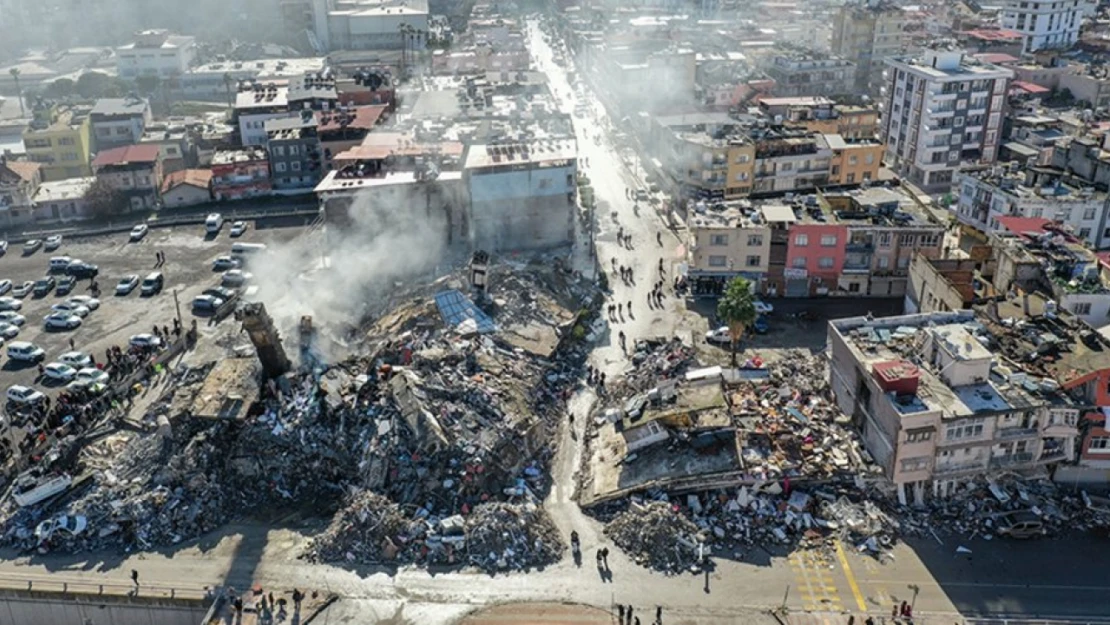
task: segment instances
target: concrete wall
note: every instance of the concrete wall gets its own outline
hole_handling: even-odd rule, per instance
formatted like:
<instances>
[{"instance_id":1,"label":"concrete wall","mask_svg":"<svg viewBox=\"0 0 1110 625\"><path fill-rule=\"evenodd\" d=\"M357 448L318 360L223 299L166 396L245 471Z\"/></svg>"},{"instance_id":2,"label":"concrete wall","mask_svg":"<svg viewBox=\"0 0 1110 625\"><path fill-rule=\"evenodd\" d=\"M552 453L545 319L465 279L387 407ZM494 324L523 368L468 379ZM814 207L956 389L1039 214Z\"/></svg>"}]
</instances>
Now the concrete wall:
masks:
<instances>
[{"instance_id":1,"label":"concrete wall","mask_svg":"<svg viewBox=\"0 0 1110 625\"><path fill-rule=\"evenodd\" d=\"M199 600L145 599L141 597L131 598L125 596L44 592L6 591L0 593L0 622L24 625L126 625L196 625L202 622L209 604Z\"/></svg>"}]
</instances>

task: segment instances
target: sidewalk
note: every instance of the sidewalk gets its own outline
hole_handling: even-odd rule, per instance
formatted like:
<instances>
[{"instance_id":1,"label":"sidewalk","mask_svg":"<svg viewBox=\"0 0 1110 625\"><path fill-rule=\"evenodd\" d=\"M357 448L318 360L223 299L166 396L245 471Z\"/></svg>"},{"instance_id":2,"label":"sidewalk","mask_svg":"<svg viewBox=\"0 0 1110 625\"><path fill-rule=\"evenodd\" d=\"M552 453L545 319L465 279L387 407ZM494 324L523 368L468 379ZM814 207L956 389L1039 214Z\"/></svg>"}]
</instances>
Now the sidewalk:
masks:
<instances>
[{"instance_id":1,"label":"sidewalk","mask_svg":"<svg viewBox=\"0 0 1110 625\"><path fill-rule=\"evenodd\" d=\"M873 625L966 625L968 621L957 615L920 615L912 619L892 619L889 613L882 615L847 612L794 612L784 616L780 616L779 621L785 625L867 625L869 616Z\"/></svg>"}]
</instances>

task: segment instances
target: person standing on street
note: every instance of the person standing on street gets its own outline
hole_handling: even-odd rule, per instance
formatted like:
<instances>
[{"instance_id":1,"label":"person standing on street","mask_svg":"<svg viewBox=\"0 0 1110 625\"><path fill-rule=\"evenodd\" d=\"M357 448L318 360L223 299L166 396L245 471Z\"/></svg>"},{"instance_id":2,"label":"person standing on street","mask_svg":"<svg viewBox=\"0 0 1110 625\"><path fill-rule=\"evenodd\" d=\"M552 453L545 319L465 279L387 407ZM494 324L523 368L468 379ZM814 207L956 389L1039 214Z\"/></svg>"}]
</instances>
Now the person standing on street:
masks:
<instances>
[{"instance_id":1,"label":"person standing on street","mask_svg":"<svg viewBox=\"0 0 1110 625\"><path fill-rule=\"evenodd\" d=\"M140 585L138 580L139 574L137 570L133 569L131 571L131 579L136 588Z\"/></svg>"}]
</instances>

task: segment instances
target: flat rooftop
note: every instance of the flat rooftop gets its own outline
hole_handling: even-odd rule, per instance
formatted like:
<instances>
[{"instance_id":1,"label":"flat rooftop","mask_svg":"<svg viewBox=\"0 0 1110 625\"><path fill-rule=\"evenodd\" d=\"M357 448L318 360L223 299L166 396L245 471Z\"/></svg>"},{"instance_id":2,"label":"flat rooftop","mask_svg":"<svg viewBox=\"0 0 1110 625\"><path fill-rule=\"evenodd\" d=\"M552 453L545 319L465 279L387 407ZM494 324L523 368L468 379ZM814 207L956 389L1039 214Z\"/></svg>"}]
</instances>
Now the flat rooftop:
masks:
<instances>
[{"instance_id":1,"label":"flat rooftop","mask_svg":"<svg viewBox=\"0 0 1110 625\"><path fill-rule=\"evenodd\" d=\"M488 144L471 145L465 157L465 169L493 168L521 164L528 164L540 167L550 167L565 166L568 162L577 158L577 142L572 139L553 140L492 145Z\"/></svg>"},{"instance_id":2,"label":"flat rooftop","mask_svg":"<svg viewBox=\"0 0 1110 625\"><path fill-rule=\"evenodd\" d=\"M426 180L418 177L416 171L399 171L387 172L377 175L358 178L344 178L339 175L341 170L333 170L314 188L314 192L321 193L347 192L391 186L414 184L418 182L426 182ZM462 171L440 171L434 180L441 182L457 182L462 180Z\"/></svg>"}]
</instances>

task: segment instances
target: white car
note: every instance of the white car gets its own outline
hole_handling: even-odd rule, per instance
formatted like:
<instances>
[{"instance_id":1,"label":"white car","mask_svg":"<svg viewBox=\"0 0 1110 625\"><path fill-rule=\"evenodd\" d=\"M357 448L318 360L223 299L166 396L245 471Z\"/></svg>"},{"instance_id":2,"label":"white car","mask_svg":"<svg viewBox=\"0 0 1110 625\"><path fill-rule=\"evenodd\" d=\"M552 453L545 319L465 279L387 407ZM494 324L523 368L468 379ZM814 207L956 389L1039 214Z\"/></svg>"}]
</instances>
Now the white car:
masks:
<instances>
[{"instance_id":1,"label":"white car","mask_svg":"<svg viewBox=\"0 0 1110 625\"><path fill-rule=\"evenodd\" d=\"M9 296L0 297L0 311L19 311L22 307L22 302L19 300Z\"/></svg>"},{"instance_id":2,"label":"white car","mask_svg":"<svg viewBox=\"0 0 1110 625\"><path fill-rule=\"evenodd\" d=\"M6 394L8 401L17 404L34 404L42 401L46 398L44 394L29 387L18 385L13 385L8 389Z\"/></svg>"},{"instance_id":3,"label":"white car","mask_svg":"<svg viewBox=\"0 0 1110 625\"><path fill-rule=\"evenodd\" d=\"M18 326L8 323L0 322L0 338L7 340L14 338L19 334L20 330Z\"/></svg>"},{"instance_id":4,"label":"white car","mask_svg":"<svg viewBox=\"0 0 1110 625\"><path fill-rule=\"evenodd\" d=\"M0 313L0 322L6 323L17 326L23 326L26 320L26 317L13 311L4 311Z\"/></svg>"},{"instance_id":5,"label":"white car","mask_svg":"<svg viewBox=\"0 0 1110 625\"><path fill-rule=\"evenodd\" d=\"M234 288L241 287L253 278L253 275L240 269L233 269L227 271L223 274L221 282L222 286Z\"/></svg>"},{"instance_id":6,"label":"white car","mask_svg":"<svg viewBox=\"0 0 1110 625\"><path fill-rule=\"evenodd\" d=\"M49 379L61 382L66 383L74 379L77 374L77 370L66 364L58 362L48 363L44 368L44 376Z\"/></svg>"},{"instance_id":7,"label":"white car","mask_svg":"<svg viewBox=\"0 0 1110 625\"><path fill-rule=\"evenodd\" d=\"M221 255L216 258L213 263L213 270L218 271L233 269L240 267L240 261L232 256L226 255Z\"/></svg>"},{"instance_id":8,"label":"white car","mask_svg":"<svg viewBox=\"0 0 1110 625\"><path fill-rule=\"evenodd\" d=\"M713 330L706 332L706 341L710 343L722 344L729 344L731 341L731 337L728 326L723 326Z\"/></svg>"},{"instance_id":9,"label":"white car","mask_svg":"<svg viewBox=\"0 0 1110 625\"><path fill-rule=\"evenodd\" d=\"M144 224L140 224L132 228L129 237L131 242L136 242L141 241L145 237L149 230L148 226Z\"/></svg>"},{"instance_id":10,"label":"white car","mask_svg":"<svg viewBox=\"0 0 1110 625\"><path fill-rule=\"evenodd\" d=\"M46 329L57 329L72 330L78 328L82 323L82 319L78 315L62 312L55 312L44 317L44 325Z\"/></svg>"},{"instance_id":11,"label":"white car","mask_svg":"<svg viewBox=\"0 0 1110 625\"><path fill-rule=\"evenodd\" d=\"M242 235L246 232L247 228L246 222L242 221L235 221L232 226L229 233L231 237L238 237Z\"/></svg>"},{"instance_id":12,"label":"white car","mask_svg":"<svg viewBox=\"0 0 1110 625\"><path fill-rule=\"evenodd\" d=\"M20 298L25 297L32 292L34 285L34 281L25 281L16 285L15 285L12 291L12 295Z\"/></svg>"},{"instance_id":13,"label":"white car","mask_svg":"<svg viewBox=\"0 0 1110 625\"><path fill-rule=\"evenodd\" d=\"M76 372L76 380L86 381L90 383L105 384L109 382L109 375L105 372L99 369L89 367L83 368Z\"/></svg>"},{"instance_id":14,"label":"white car","mask_svg":"<svg viewBox=\"0 0 1110 625\"><path fill-rule=\"evenodd\" d=\"M79 369L87 368L92 366L92 358L83 352L79 351L71 351L61 355L58 360L59 362L70 366Z\"/></svg>"},{"instance_id":15,"label":"white car","mask_svg":"<svg viewBox=\"0 0 1110 625\"><path fill-rule=\"evenodd\" d=\"M158 337L148 333L132 335L129 340L129 345L136 347L156 347L162 345L162 340Z\"/></svg>"},{"instance_id":16,"label":"white car","mask_svg":"<svg viewBox=\"0 0 1110 625\"><path fill-rule=\"evenodd\" d=\"M8 241L4 240L0 240L0 256L4 255L7 252L9 245Z\"/></svg>"},{"instance_id":17,"label":"white car","mask_svg":"<svg viewBox=\"0 0 1110 625\"><path fill-rule=\"evenodd\" d=\"M116 295L123 296L130 294L139 284L140 280L139 276L133 274L122 277L117 284L115 291Z\"/></svg>"},{"instance_id":18,"label":"white car","mask_svg":"<svg viewBox=\"0 0 1110 625\"><path fill-rule=\"evenodd\" d=\"M0 296L6 293L12 289L13 285L12 281L8 279L0 280Z\"/></svg>"},{"instance_id":19,"label":"white car","mask_svg":"<svg viewBox=\"0 0 1110 625\"><path fill-rule=\"evenodd\" d=\"M37 239L32 239L25 242L23 246L23 254L28 255L32 254L39 249L42 245L42 241Z\"/></svg>"},{"instance_id":20,"label":"white car","mask_svg":"<svg viewBox=\"0 0 1110 625\"><path fill-rule=\"evenodd\" d=\"M211 295L199 295L194 299L192 304L194 311L203 312L215 312L224 304L225 300Z\"/></svg>"},{"instance_id":21,"label":"white car","mask_svg":"<svg viewBox=\"0 0 1110 625\"><path fill-rule=\"evenodd\" d=\"M774 309L773 305L764 302L760 300L755 300L753 303L757 314L762 315L768 315L772 313Z\"/></svg>"},{"instance_id":22,"label":"white car","mask_svg":"<svg viewBox=\"0 0 1110 625\"><path fill-rule=\"evenodd\" d=\"M85 307L92 311L94 311L98 309L100 305L100 301L98 299L85 295L71 296L67 301L67 303Z\"/></svg>"},{"instance_id":23,"label":"white car","mask_svg":"<svg viewBox=\"0 0 1110 625\"><path fill-rule=\"evenodd\" d=\"M44 251L50 251L58 249L61 244L63 239L62 235L53 235L45 238L44 243Z\"/></svg>"},{"instance_id":24,"label":"white car","mask_svg":"<svg viewBox=\"0 0 1110 625\"><path fill-rule=\"evenodd\" d=\"M51 310L55 312L63 312L72 314L83 318L88 316L90 309L85 306L69 302L62 302L51 306Z\"/></svg>"}]
</instances>

